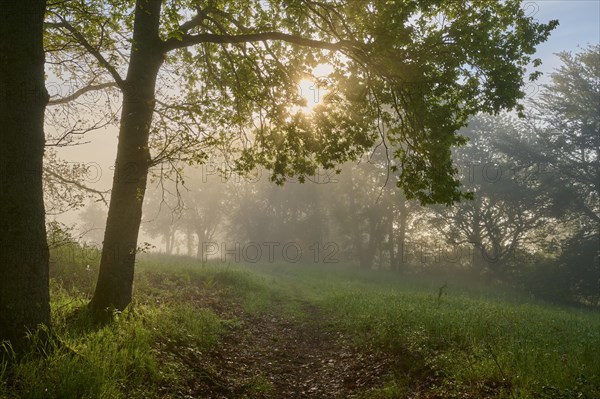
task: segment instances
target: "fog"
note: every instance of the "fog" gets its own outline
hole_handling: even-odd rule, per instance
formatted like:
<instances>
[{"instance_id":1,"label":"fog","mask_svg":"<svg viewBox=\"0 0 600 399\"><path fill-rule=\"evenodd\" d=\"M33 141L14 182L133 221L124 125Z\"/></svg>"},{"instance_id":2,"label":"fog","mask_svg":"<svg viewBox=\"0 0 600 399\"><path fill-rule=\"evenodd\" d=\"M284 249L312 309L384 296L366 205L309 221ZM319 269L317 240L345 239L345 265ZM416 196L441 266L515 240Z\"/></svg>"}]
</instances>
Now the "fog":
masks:
<instances>
[{"instance_id":1,"label":"fog","mask_svg":"<svg viewBox=\"0 0 600 399\"><path fill-rule=\"evenodd\" d=\"M587 1L279 1L183 1L173 0L21 2L10 0L0 5L0 280L0 398L474 398L600 398L600 2Z\"/></svg>"}]
</instances>

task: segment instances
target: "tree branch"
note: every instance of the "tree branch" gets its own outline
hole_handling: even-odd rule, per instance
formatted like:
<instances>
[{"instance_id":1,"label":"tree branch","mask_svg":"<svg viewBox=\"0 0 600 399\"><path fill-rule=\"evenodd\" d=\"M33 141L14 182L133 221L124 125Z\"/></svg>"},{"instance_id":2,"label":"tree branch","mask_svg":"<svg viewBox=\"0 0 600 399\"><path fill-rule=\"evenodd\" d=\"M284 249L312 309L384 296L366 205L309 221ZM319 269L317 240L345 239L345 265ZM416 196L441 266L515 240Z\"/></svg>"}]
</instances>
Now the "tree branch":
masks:
<instances>
[{"instance_id":1,"label":"tree branch","mask_svg":"<svg viewBox=\"0 0 600 399\"><path fill-rule=\"evenodd\" d=\"M51 100L49 100L48 104L49 106L56 105L65 104L74 100L87 93L91 91L100 90L107 88L114 87L118 87L118 84L115 82L109 82L96 85L89 85L82 88L76 91L72 94L68 96Z\"/></svg>"},{"instance_id":2,"label":"tree branch","mask_svg":"<svg viewBox=\"0 0 600 399\"><path fill-rule=\"evenodd\" d=\"M206 15L202 12L198 12L198 14L188 21L182 24L178 27L178 30L184 33L188 33L187 32L195 27L199 26L202 22Z\"/></svg>"},{"instance_id":3,"label":"tree branch","mask_svg":"<svg viewBox=\"0 0 600 399\"><path fill-rule=\"evenodd\" d=\"M105 196L109 191L101 191L90 187L74 179L70 179L53 171L48 168L44 168L44 173L46 173L57 180L67 185L73 185L82 191L97 195L102 202L108 207L108 202Z\"/></svg>"},{"instance_id":4,"label":"tree branch","mask_svg":"<svg viewBox=\"0 0 600 399\"><path fill-rule=\"evenodd\" d=\"M305 38L284 33L278 32L262 32L253 34L231 35L211 34L207 33L192 35L185 35L180 39L174 37L163 42L163 51L166 52L202 43L213 43L228 44L252 42L282 41L303 46L335 51L339 51L351 47L353 42L346 40L339 41L334 43Z\"/></svg>"},{"instance_id":5,"label":"tree branch","mask_svg":"<svg viewBox=\"0 0 600 399\"><path fill-rule=\"evenodd\" d=\"M110 73L118 87L124 88L124 79L120 75L114 66L110 64L97 48L91 45L89 41L73 26L68 22L61 16L55 13L55 14L61 21L60 25L69 31L90 54L96 58L100 65L104 68Z\"/></svg>"}]
</instances>

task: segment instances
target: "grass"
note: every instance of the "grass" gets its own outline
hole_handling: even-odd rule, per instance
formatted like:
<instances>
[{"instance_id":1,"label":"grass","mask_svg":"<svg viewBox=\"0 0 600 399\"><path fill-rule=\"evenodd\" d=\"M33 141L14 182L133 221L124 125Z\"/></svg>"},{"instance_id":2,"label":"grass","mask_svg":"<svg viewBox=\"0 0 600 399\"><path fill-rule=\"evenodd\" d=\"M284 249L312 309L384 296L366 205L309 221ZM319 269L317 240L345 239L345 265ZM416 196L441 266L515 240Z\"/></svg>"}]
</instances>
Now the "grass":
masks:
<instances>
[{"instance_id":1,"label":"grass","mask_svg":"<svg viewBox=\"0 0 600 399\"><path fill-rule=\"evenodd\" d=\"M35 334L31 336L31 351L9 366L7 361L0 363L0 398L65 398L123 398L184 397L180 387L196 376L189 375L178 354L192 352L200 354L218 344L224 325L233 321L221 319L203 303L198 293L204 285L209 285L216 300L226 300L225 291L242 292L254 286L253 277L247 272L213 268L197 269L170 267L175 265L142 265L136 279L136 299L125 312L116 315L113 323L103 326L94 325L85 306L89 300L98 265L88 267L69 259L54 259L51 283L53 337L49 343L42 344Z\"/></svg>"},{"instance_id":2,"label":"grass","mask_svg":"<svg viewBox=\"0 0 600 399\"><path fill-rule=\"evenodd\" d=\"M214 314L209 304L235 303L249 313L273 312L272 303L278 302L277 311L289 318L302 318L306 302L319 306L330 319L332 328L343 330L353 337L358 346L401 358L402 367L390 373L386 387L363 394L365 398L399 398L403 397L442 398L463 397L534 398L599 398L600 391L600 313L550 306L506 290L432 277L403 276L380 272L368 272L337 267L268 264L247 266L201 265L194 259L152 255L141 257L136 274L134 302L109 325L95 327L85 309L95 280L98 264L78 255L67 257L55 253L51 280L53 340L44 346L33 334L30 353L10 365L0 362L0 398L141 398L186 397L186 386L199 377L187 368L184 357L193 355L197 358L219 345L228 345L222 339L225 327L238 320ZM254 382L257 398L274 388L265 376L257 375Z\"/></svg>"},{"instance_id":3,"label":"grass","mask_svg":"<svg viewBox=\"0 0 600 399\"><path fill-rule=\"evenodd\" d=\"M516 397L540 397L545 391L553 391L548 397L572 397L577 393L589 398L600 397L600 392L597 377L600 373L597 362L600 345L598 320L584 315L549 309L534 305L508 305L504 303L476 301L464 296L448 297L439 305L430 294L370 291L364 288L347 289L327 297L325 301L338 317L340 323L364 344L398 353L408 353L438 377L435 388L444 391L458 384L467 390L496 386ZM582 380L596 383L585 387L580 384Z\"/></svg>"},{"instance_id":4,"label":"grass","mask_svg":"<svg viewBox=\"0 0 600 399\"><path fill-rule=\"evenodd\" d=\"M331 268L325 272L312 266L272 265L255 268L260 274L275 276L281 286L292 281L305 289L303 296L319 304L341 328L352 334L359 345L405 357L410 363L408 372L428 380L427 391L440 397L484 397L490 391L496 397L519 398L599 398L600 392L600 313L553 306L534 301L514 292L432 278L417 278L379 272L349 271L342 268ZM410 383L397 376L386 389L396 393Z\"/></svg>"}]
</instances>

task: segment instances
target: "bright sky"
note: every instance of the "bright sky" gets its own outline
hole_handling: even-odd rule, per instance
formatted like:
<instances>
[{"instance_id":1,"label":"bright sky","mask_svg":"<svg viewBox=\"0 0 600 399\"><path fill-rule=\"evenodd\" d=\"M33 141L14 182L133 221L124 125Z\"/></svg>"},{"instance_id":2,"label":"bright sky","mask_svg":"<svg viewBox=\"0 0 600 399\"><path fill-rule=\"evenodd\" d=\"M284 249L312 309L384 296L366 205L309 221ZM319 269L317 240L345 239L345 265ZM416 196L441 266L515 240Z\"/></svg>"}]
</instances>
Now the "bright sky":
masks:
<instances>
[{"instance_id":1,"label":"bright sky","mask_svg":"<svg viewBox=\"0 0 600 399\"><path fill-rule=\"evenodd\" d=\"M558 19L560 24L552 33L548 41L539 46L537 56L544 62L540 69L546 76L540 79L542 83L547 79L547 75L560 65L560 61L554 53L565 51L579 52L581 48L600 43L600 0L537 0L535 1L524 2L525 9L536 19L541 22L547 22L552 19Z\"/></svg>"}]
</instances>

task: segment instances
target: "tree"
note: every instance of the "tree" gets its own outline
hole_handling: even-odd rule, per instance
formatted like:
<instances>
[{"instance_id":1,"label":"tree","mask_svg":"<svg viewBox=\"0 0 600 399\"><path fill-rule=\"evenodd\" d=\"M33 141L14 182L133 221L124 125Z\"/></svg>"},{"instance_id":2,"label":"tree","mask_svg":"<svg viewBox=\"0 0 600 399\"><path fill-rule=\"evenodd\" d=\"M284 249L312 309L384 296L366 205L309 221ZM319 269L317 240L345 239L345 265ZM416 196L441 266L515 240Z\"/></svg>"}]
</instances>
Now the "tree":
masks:
<instances>
[{"instance_id":1,"label":"tree","mask_svg":"<svg viewBox=\"0 0 600 399\"><path fill-rule=\"evenodd\" d=\"M539 95L533 102L533 110L526 120L531 133L526 137L504 141L505 153L511 153L527 162L538 166L540 184L547 195L548 209L547 216L554 218L558 221L554 234L561 233L568 236L560 244L560 254L556 261L548 263L547 267L538 271L538 277L557 288L547 295L551 297L566 296L571 300L594 304L600 303L600 86L600 46L595 44L574 55L565 51L559 54L562 64L551 76L551 82L545 85Z\"/></svg>"},{"instance_id":2,"label":"tree","mask_svg":"<svg viewBox=\"0 0 600 399\"><path fill-rule=\"evenodd\" d=\"M386 176L382 171L383 164L380 151L374 162L370 159L365 158L359 165L345 165L337 183L332 185L331 191L334 198L330 205L332 212L332 222L338 232L339 244L342 249L341 253L347 253L349 257L348 261L355 260L361 268L369 269L373 267L377 252L381 251L385 236L389 231L389 224L393 223L389 209L391 205L390 198L390 187L386 185Z\"/></svg>"},{"instance_id":3,"label":"tree","mask_svg":"<svg viewBox=\"0 0 600 399\"><path fill-rule=\"evenodd\" d=\"M206 244L214 239L220 227L222 231L225 216L229 210L227 204L227 198L226 191L228 187L223 181L219 181L215 176L211 179L203 175L201 171L193 170L185 183L191 185L182 192L184 204L183 216L181 223L186 232L188 244L188 256L193 256L192 251L194 244L196 244L196 254L197 258L203 260L205 256L203 251ZM192 241L194 234L196 237L195 243Z\"/></svg>"},{"instance_id":4,"label":"tree","mask_svg":"<svg viewBox=\"0 0 600 399\"><path fill-rule=\"evenodd\" d=\"M0 188L0 300L0 340L8 340L17 348L22 345L27 332L36 329L40 324L49 325L50 319L48 268L49 264L42 185L42 162L44 150L44 112L48 97L44 84L43 24L46 1L3 1L0 16Z\"/></svg>"},{"instance_id":5,"label":"tree","mask_svg":"<svg viewBox=\"0 0 600 399\"><path fill-rule=\"evenodd\" d=\"M261 165L272 171L273 181L282 183L292 175L309 176L320 167L327 169L361 155L378 137L376 128L380 122L390 127L383 139L394 143L399 185L411 199L415 197L423 203L452 203L463 198L451 160L449 147L465 142L456 132L472 114L481 111L495 112L516 107L523 94L524 66L530 62L536 45L545 40L557 23L540 24L527 17L517 1L484 0L466 4L454 1L402 2L343 1L331 3L308 1L256 0L200 3L183 1L139 0L133 2L58 2L53 15L67 49L75 41L95 59L95 71L103 69L121 90L123 98L117 157L99 277L91 308L100 313L110 308L123 309L131 300L135 253L148 169L167 154L186 154L189 161L202 161L208 152L218 149L234 153L229 156L238 170L247 171ZM289 106L301 103L295 84L320 62L335 66L327 89L335 94L312 115L293 113ZM173 78L157 89L159 72L171 69ZM161 138L172 147L150 153L156 148L151 136ZM169 83L183 81L180 93L167 90Z\"/></svg>"},{"instance_id":6,"label":"tree","mask_svg":"<svg viewBox=\"0 0 600 399\"><path fill-rule=\"evenodd\" d=\"M251 178L232 177L228 183L229 199L228 231L226 236L241 242L249 242L264 249L262 260L316 263L333 260L330 254L335 252L328 241L331 222L328 208L332 201L327 196L332 188L327 176L312 178L304 184L288 182L285 186L273 185L267 176L258 174ZM236 244L230 243L227 248L231 248ZM246 257L251 258L253 254Z\"/></svg>"},{"instance_id":7,"label":"tree","mask_svg":"<svg viewBox=\"0 0 600 399\"><path fill-rule=\"evenodd\" d=\"M80 233L84 240L99 248L103 238L104 232L104 223L106 219L106 209L101 206L96 202L88 204L79 214L79 218L83 224L80 227Z\"/></svg>"},{"instance_id":8,"label":"tree","mask_svg":"<svg viewBox=\"0 0 600 399\"><path fill-rule=\"evenodd\" d=\"M51 149L46 148L46 152L44 158L43 183L45 206L47 216L55 216L84 207L86 200L92 199L102 202L107 205L105 197L107 193L103 191L95 189L89 185L87 181L88 177L94 179L98 177L99 170L99 166L94 164L88 165L84 163L75 163L62 160L57 157L56 152Z\"/></svg>"},{"instance_id":9,"label":"tree","mask_svg":"<svg viewBox=\"0 0 600 399\"><path fill-rule=\"evenodd\" d=\"M178 190L170 186L165 187L165 182L161 182L159 186L150 191L145 197L144 212L145 218L142 224L143 230L153 239L159 237L165 243L165 254L172 254L176 243L176 235L181 223L182 205L180 200L173 191Z\"/></svg>"},{"instance_id":10,"label":"tree","mask_svg":"<svg viewBox=\"0 0 600 399\"><path fill-rule=\"evenodd\" d=\"M153 238L160 236L165 243L166 254L171 254L176 246L177 236L181 233L186 236L188 256L196 256L203 260L203 246L214 238L216 233L223 230L225 216L228 212L227 205L227 192L234 187L226 183L216 176L208 176L203 169L189 167L180 171L179 177L186 179L182 181L167 181L159 178L155 187L146 196L146 201L144 205L144 219L142 223L142 229ZM196 246L196 254L191 253Z\"/></svg>"},{"instance_id":11,"label":"tree","mask_svg":"<svg viewBox=\"0 0 600 399\"><path fill-rule=\"evenodd\" d=\"M570 53L563 52L558 55L563 63L551 76L551 83L546 85L534 103L535 110L532 116L532 125L538 134L537 150L533 154L535 161L550 167L554 173L548 178L553 178L552 186L559 189L554 192L556 205L562 212L567 211L582 220L584 235L597 237L600 233L600 50L600 45L595 45L574 56Z\"/></svg>"},{"instance_id":12,"label":"tree","mask_svg":"<svg viewBox=\"0 0 600 399\"><path fill-rule=\"evenodd\" d=\"M539 237L536 231L547 224L555 222L547 213L547 196L544 188L540 186L538 169L526 159L520 157L520 142L527 131L523 124L508 117L492 117L488 115L480 115L471 119L468 127L462 133L470 139L467 145L456 150L453 158L460 167L463 186L474 194L474 200L461 203L451 208L434 208L436 216L432 219L432 223L445 238L450 245L457 247L467 245L473 245L472 262L475 269L487 273L501 280L508 281L512 276L514 267L524 267L514 262L519 249L527 245L532 246Z\"/></svg>"}]
</instances>

